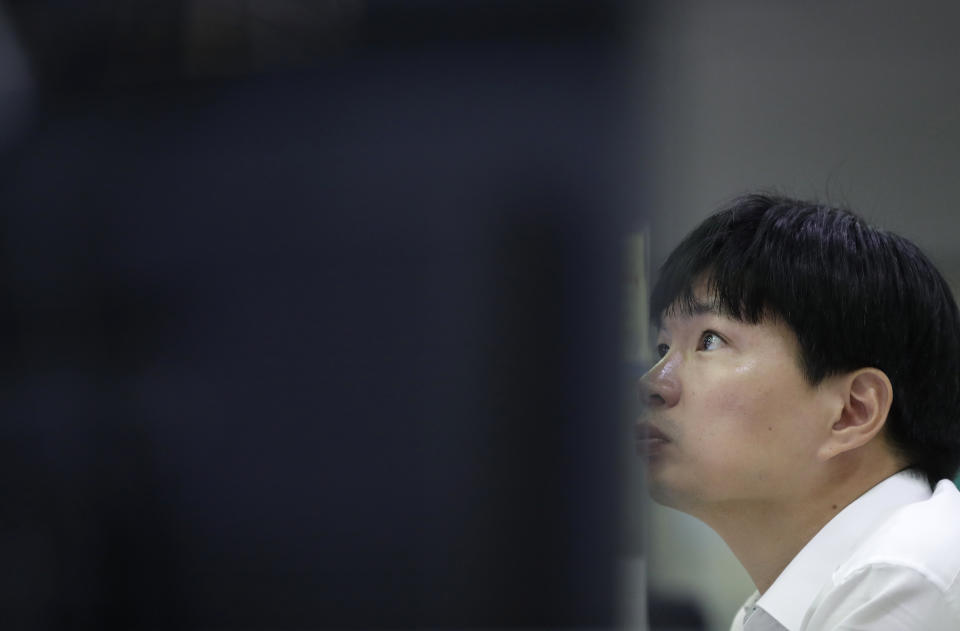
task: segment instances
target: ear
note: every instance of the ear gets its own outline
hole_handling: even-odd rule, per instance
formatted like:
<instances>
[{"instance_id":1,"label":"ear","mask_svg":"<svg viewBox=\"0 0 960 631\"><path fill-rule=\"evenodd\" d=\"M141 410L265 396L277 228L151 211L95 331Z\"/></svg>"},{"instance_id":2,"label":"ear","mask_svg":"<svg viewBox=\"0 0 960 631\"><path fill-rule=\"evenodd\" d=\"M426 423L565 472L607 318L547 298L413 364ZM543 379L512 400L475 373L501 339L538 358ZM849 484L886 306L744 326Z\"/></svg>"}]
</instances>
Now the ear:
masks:
<instances>
[{"instance_id":1,"label":"ear","mask_svg":"<svg viewBox=\"0 0 960 631\"><path fill-rule=\"evenodd\" d=\"M838 418L832 419L828 440L821 446L819 454L825 460L860 447L874 438L884 427L893 399L892 385L884 372L875 368L863 368L839 377L838 385L843 404Z\"/></svg>"}]
</instances>

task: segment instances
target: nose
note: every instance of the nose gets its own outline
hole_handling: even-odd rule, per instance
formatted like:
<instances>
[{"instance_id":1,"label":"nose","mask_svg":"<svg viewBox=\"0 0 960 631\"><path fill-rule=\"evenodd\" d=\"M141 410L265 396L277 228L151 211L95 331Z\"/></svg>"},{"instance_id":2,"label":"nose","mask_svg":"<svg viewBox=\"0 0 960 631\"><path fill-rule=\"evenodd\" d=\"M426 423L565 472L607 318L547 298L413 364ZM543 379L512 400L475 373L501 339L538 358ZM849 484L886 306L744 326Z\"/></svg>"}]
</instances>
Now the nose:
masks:
<instances>
[{"instance_id":1,"label":"nose","mask_svg":"<svg viewBox=\"0 0 960 631\"><path fill-rule=\"evenodd\" d=\"M673 407L679 402L681 389L676 373L678 357L669 354L663 358L640 378L638 384L641 403L652 408L663 407Z\"/></svg>"}]
</instances>

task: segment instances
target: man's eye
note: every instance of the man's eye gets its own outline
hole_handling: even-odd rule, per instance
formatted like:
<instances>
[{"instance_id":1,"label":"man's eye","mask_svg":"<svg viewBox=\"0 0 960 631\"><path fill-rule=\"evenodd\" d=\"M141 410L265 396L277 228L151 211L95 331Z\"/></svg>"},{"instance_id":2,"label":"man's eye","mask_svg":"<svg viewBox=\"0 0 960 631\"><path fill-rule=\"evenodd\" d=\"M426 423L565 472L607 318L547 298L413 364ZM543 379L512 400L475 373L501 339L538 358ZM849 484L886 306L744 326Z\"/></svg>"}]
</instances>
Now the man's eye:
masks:
<instances>
[{"instance_id":1,"label":"man's eye","mask_svg":"<svg viewBox=\"0 0 960 631\"><path fill-rule=\"evenodd\" d=\"M657 345L657 350L659 358L663 358L669 350L669 345L665 344L666 343L662 343Z\"/></svg>"},{"instance_id":2,"label":"man's eye","mask_svg":"<svg viewBox=\"0 0 960 631\"><path fill-rule=\"evenodd\" d=\"M698 350L704 350L706 351L715 350L721 346L725 341L717 334L711 331L707 331L702 334Z\"/></svg>"}]
</instances>

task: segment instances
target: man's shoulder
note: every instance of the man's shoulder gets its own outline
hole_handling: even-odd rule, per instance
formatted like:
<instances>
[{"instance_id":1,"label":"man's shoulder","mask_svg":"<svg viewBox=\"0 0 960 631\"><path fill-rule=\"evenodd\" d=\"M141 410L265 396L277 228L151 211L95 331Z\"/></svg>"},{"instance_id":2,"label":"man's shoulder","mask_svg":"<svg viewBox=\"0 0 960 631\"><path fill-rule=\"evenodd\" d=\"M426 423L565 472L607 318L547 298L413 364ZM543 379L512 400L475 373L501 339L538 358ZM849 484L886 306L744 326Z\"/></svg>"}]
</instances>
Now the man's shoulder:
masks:
<instances>
[{"instance_id":1,"label":"man's shoulder","mask_svg":"<svg viewBox=\"0 0 960 631\"><path fill-rule=\"evenodd\" d=\"M886 566L895 566L919 572L928 580L944 590L955 584L960 573L960 492L950 480L941 480L929 499L909 504L899 509L880 525L857 546L851 557L835 570L834 583L841 583L867 568Z\"/></svg>"}]
</instances>

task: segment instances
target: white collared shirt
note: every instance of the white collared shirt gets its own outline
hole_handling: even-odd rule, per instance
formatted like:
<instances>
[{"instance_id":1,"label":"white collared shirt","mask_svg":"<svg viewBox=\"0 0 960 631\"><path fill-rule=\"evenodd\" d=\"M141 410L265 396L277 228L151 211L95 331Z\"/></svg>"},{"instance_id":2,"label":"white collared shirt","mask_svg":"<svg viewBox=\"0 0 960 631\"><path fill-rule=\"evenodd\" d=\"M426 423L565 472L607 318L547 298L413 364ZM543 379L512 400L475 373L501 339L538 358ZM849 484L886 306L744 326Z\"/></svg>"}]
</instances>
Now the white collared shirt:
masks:
<instances>
[{"instance_id":1,"label":"white collared shirt","mask_svg":"<svg viewBox=\"0 0 960 631\"><path fill-rule=\"evenodd\" d=\"M881 482L837 514L800 551L761 597L755 591L735 618L730 631L960 631L960 492L951 480L940 480L932 494L925 477L913 471L903 471Z\"/></svg>"}]
</instances>

